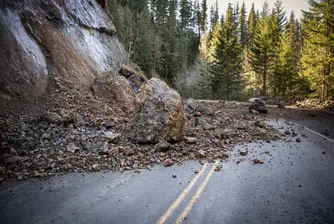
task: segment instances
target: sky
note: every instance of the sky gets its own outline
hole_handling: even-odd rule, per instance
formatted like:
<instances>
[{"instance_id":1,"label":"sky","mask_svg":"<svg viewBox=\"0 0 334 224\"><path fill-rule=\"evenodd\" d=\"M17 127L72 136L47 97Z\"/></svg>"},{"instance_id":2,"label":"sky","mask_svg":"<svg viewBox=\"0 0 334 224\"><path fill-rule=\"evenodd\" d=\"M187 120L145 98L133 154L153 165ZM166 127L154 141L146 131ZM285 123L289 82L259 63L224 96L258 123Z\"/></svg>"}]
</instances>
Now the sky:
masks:
<instances>
[{"instance_id":1,"label":"sky","mask_svg":"<svg viewBox=\"0 0 334 224\"><path fill-rule=\"evenodd\" d=\"M294 11L297 18L300 18L302 14L301 10L308 10L308 1L306 0L282 0L283 4L284 9L285 7L287 17L290 15L291 11ZM239 1L240 8L243 1L243 0L218 0L219 10L220 8L220 14L224 13L225 14L228 3L232 3L235 4ZM246 7L247 11L248 14L250 10L253 2L254 2L256 11L257 10L261 10L264 2L266 1L264 0L244 0ZM266 0L269 4L269 5L271 9L274 5L275 0ZM215 4L216 0L208 0L208 5L210 10L211 5Z\"/></svg>"}]
</instances>

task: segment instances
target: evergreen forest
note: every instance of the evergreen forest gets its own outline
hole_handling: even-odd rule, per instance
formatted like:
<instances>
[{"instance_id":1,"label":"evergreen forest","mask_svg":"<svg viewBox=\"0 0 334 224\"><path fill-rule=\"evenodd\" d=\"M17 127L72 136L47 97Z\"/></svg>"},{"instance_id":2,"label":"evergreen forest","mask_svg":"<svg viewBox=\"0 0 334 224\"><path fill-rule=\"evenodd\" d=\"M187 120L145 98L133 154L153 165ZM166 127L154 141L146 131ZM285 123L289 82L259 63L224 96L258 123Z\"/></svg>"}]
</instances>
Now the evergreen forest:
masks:
<instances>
[{"instance_id":1,"label":"evergreen forest","mask_svg":"<svg viewBox=\"0 0 334 224\"><path fill-rule=\"evenodd\" d=\"M220 16L218 4L209 6L206 0L108 0L108 7L116 27L118 36L128 53L128 62L148 77L158 77L164 80L184 97L199 99L234 100L245 100L255 96L265 96L282 99L317 98L322 101L334 99L334 0L308 0L309 10L303 11L301 18L296 18L294 11L287 15L281 0L276 0L274 7L270 8L266 1L261 8L257 9L254 5L249 9L243 4L229 4L225 13Z\"/></svg>"}]
</instances>

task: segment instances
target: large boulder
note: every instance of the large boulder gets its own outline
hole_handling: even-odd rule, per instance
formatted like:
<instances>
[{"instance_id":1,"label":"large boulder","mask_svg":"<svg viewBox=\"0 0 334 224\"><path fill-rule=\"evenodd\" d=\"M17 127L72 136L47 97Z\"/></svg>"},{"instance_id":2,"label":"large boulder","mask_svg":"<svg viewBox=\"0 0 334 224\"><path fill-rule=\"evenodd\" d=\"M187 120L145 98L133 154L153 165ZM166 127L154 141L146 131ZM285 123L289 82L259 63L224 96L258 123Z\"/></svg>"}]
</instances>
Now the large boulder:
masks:
<instances>
[{"instance_id":1,"label":"large boulder","mask_svg":"<svg viewBox=\"0 0 334 224\"><path fill-rule=\"evenodd\" d=\"M265 102L258 98L253 98L249 100L249 112L252 113L257 113L255 112L262 113L266 113L268 112Z\"/></svg>"},{"instance_id":2,"label":"large boulder","mask_svg":"<svg viewBox=\"0 0 334 224\"><path fill-rule=\"evenodd\" d=\"M96 78L94 82L91 87L93 94L101 98L107 98L111 104L116 104L120 106L124 112L130 112L128 113L134 112L137 104L136 98L135 94L126 78L116 73L112 72L106 72L108 73L103 73L100 77Z\"/></svg>"},{"instance_id":3,"label":"large boulder","mask_svg":"<svg viewBox=\"0 0 334 224\"><path fill-rule=\"evenodd\" d=\"M169 142L175 142L181 140L183 135L184 123L185 124L182 100L180 95L175 91L168 87L166 83L156 78L152 78L141 87L137 95L140 106L139 112L135 115L132 128L132 134L131 138L134 143L158 143L161 138Z\"/></svg>"}]
</instances>

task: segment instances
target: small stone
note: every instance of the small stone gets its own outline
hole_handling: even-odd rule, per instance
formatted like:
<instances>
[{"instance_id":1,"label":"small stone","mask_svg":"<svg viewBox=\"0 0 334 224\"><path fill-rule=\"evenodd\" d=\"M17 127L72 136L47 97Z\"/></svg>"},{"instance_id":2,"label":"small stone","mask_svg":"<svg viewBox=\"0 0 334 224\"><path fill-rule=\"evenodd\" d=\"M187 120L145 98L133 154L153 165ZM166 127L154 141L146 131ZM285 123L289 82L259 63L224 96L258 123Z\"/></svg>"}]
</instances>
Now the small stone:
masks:
<instances>
[{"instance_id":1,"label":"small stone","mask_svg":"<svg viewBox=\"0 0 334 224\"><path fill-rule=\"evenodd\" d=\"M218 172L222 170L222 166L216 166L215 171Z\"/></svg>"},{"instance_id":2,"label":"small stone","mask_svg":"<svg viewBox=\"0 0 334 224\"><path fill-rule=\"evenodd\" d=\"M266 129L266 124L264 122L260 121L257 121L253 124L255 124L255 126Z\"/></svg>"},{"instance_id":3,"label":"small stone","mask_svg":"<svg viewBox=\"0 0 334 224\"><path fill-rule=\"evenodd\" d=\"M178 176L175 174L173 174L172 177L175 178Z\"/></svg>"},{"instance_id":4,"label":"small stone","mask_svg":"<svg viewBox=\"0 0 334 224\"><path fill-rule=\"evenodd\" d=\"M40 119L50 123L59 123L57 122L61 121L61 117L56 113L52 112L47 112L43 114L42 114L40 118L42 118Z\"/></svg>"},{"instance_id":5,"label":"small stone","mask_svg":"<svg viewBox=\"0 0 334 224\"><path fill-rule=\"evenodd\" d=\"M301 142L301 140L302 139L298 138L297 137L296 142Z\"/></svg>"},{"instance_id":6,"label":"small stone","mask_svg":"<svg viewBox=\"0 0 334 224\"><path fill-rule=\"evenodd\" d=\"M171 144L164 140L160 140L155 146L156 151L161 152L165 152L172 148Z\"/></svg>"},{"instance_id":7,"label":"small stone","mask_svg":"<svg viewBox=\"0 0 334 224\"><path fill-rule=\"evenodd\" d=\"M298 185L299 188L303 187L301 186L303 185Z\"/></svg>"},{"instance_id":8,"label":"small stone","mask_svg":"<svg viewBox=\"0 0 334 224\"><path fill-rule=\"evenodd\" d=\"M109 131L104 133L104 138L108 141L113 143L117 143L121 135L121 134L110 132L112 131Z\"/></svg>"},{"instance_id":9,"label":"small stone","mask_svg":"<svg viewBox=\"0 0 334 224\"><path fill-rule=\"evenodd\" d=\"M92 167L93 171L100 171L101 170L101 166L98 164L94 164Z\"/></svg>"},{"instance_id":10,"label":"small stone","mask_svg":"<svg viewBox=\"0 0 334 224\"><path fill-rule=\"evenodd\" d=\"M254 159L253 162L255 164L263 164L264 162L264 160L262 159Z\"/></svg>"},{"instance_id":11,"label":"small stone","mask_svg":"<svg viewBox=\"0 0 334 224\"><path fill-rule=\"evenodd\" d=\"M203 115L198 111L196 112L195 112L194 116L197 117L199 117Z\"/></svg>"},{"instance_id":12,"label":"small stone","mask_svg":"<svg viewBox=\"0 0 334 224\"><path fill-rule=\"evenodd\" d=\"M68 163L64 165L64 167L67 171L68 170L72 168L72 165Z\"/></svg>"},{"instance_id":13,"label":"small stone","mask_svg":"<svg viewBox=\"0 0 334 224\"><path fill-rule=\"evenodd\" d=\"M194 173L197 174L200 172L197 170L195 170Z\"/></svg>"},{"instance_id":14,"label":"small stone","mask_svg":"<svg viewBox=\"0 0 334 224\"><path fill-rule=\"evenodd\" d=\"M194 137L185 137L185 142L188 144L196 144L198 141L198 139Z\"/></svg>"},{"instance_id":15,"label":"small stone","mask_svg":"<svg viewBox=\"0 0 334 224\"><path fill-rule=\"evenodd\" d=\"M248 150L246 149L241 149L240 151L240 155L245 156L248 154Z\"/></svg>"},{"instance_id":16,"label":"small stone","mask_svg":"<svg viewBox=\"0 0 334 224\"><path fill-rule=\"evenodd\" d=\"M165 167L168 167L173 165L174 163L175 162L171 159L166 159L163 164L164 164Z\"/></svg>"},{"instance_id":17,"label":"small stone","mask_svg":"<svg viewBox=\"0 0 334 224\"><path fill-rule=\"evenodd\" d=\"M197 153L198 156L201 157L205 157L205 155L206 155L204 150L198 150Z\"/></svg>"},{"instance_id":18,"label":"small stone","mask_svg":"<svg viewBox=\"0 0 334 224\"><path fill-rule=\"evenodd\" d=\"M290 135L292 133L288 130L287 130L283 133L286 135Z\"/></svg>"},{"instance_id":19,"label":"small stone","mask_svg":"<svg viewBox=\"0 0 334 224\"><path fill-rule=\"evenodd\" d=\"M322 154L326 154L326 152L322 152Z\"/></svg>"},{"instance_id":20,"label":"small stone","mask_svg":"<svg viewBox=\"0 0 334 224\"><path fill-rule=\"evenodd\" d=\"M67 145L66 151L71 153L75 153L78 149L79 151L79 147L77 147L74 143L71 143Z\"/></svg>"}]
</instances>

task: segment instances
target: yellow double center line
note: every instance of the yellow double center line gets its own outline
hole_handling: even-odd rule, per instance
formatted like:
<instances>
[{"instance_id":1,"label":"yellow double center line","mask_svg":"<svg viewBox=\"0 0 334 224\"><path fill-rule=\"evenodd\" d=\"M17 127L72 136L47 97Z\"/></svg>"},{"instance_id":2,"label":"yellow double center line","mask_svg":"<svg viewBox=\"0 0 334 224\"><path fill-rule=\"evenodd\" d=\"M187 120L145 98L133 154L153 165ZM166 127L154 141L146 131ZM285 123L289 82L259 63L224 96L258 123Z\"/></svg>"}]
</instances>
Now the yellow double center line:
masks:
<instances>
[{"instance_id":1,"label":"yellow double center line","mask_svg":"<svg viewBox=\"0 0 334 224\"><path fill-rule=\"evenodd\" d=\"M157 224L164 224L173 212L180 204L188 194L200 177L204 172L208 165L208 163L205 163L202 169L189 184L185 189L173 203L158 221ZM204 189L208 183L211 177L212 176L218 162L217 160L216 162L209 172L205 179L202 183L198 190L197 190L192 198L176 221L177 224L181 224L192 208L200 196Z\"/></svg>"}]
</instances>

